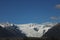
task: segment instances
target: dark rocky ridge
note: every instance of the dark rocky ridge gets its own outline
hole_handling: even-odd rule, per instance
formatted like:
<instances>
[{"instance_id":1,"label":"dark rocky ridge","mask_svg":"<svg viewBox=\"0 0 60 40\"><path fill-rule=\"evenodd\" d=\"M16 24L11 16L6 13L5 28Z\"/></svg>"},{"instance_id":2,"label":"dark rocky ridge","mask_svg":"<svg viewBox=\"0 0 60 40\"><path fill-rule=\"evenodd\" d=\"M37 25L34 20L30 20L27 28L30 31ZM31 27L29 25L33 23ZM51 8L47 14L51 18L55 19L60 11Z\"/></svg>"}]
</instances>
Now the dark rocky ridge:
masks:
<instances>
[{"instance_id":1,"label":"dark rocky ridge","mask_svg":"<svg viewBox=\"0 0 60 40\"><path fill-rule=\"evenodd\" d=\"M47 31L42 37L53 38L60 38L60 23L57 24Z\"/></svg>"},{"instance_id":2,"label":"dark rocky ridge","mask_svg":"<svg viewBox=\"0 0 60 40\"><path fill-rule=\"evenodd\" d=\"M0 37L23 37L21 38L26 37L25 34L21 33L21 30L18 29L10 30L7 29L2 27L1 25L0 28ZM13 27L18 27L16 26L10 26Z\"/></svg>"}]
</instances>

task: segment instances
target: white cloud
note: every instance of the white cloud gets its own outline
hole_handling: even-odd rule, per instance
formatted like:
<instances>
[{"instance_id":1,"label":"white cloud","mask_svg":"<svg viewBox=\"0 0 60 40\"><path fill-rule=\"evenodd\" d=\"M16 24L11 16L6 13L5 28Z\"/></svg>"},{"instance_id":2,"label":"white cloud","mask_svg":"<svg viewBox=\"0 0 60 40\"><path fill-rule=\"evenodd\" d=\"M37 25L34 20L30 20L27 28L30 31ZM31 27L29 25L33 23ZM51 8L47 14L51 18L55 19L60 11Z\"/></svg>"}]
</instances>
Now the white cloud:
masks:
<instances>
[{"instance_id":1,"label":"white cloud","mask_svg":"<svg viewBox=\"0 0 60 40\"><path fill-rule=\"evenodd\" d=\"M56 8L60 8L60 4L58 4L57 3Z\"/></svg>"},{"instance_id":2,"label":"white cloud","mask_svg":"<svg viewBox=\"0 0 60 40\"><path fill-rule=\"evenodd\" d=\"M53 17L49 17L51 18L49 19L56 20L60 19L60 17L55 16L51 16Z\"/></svg>"}]
</instances>

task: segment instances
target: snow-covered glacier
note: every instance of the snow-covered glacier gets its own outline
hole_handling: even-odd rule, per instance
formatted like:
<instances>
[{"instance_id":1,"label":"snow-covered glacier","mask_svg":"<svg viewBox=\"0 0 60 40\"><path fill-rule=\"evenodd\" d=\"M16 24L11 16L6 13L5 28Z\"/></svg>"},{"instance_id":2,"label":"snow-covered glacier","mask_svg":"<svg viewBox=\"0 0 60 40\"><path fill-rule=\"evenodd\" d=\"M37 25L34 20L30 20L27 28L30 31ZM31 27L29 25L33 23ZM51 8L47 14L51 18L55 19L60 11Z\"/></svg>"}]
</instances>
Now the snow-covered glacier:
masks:
<instances>
[{"instance_id":1,"label":"snow-covered glacier","mask_svg":"<svg viewBox=\"0 0 60 40\"><path fill-rule=\"evenodd\" d=\"M45 22L47 23L37 24L39 23L34 23L22 24L14 24L16 26L13 26L13 24L9 24L10 23L4 24L0 24L0 26L4 27L2 28L6 28L6 29L11 31L14 30L17 32L17 28L18 29L28 37L40 37L44 34L57 23L53 23ZM19 33L19 32L18 31L18 33Z\"/></svg>"},{"instance_id":2,"label":"snow-covered glacier","mask_svg":"<svg viewBox=\"0 0 60 40\"><path fill-rule=\"evenodd\" d=\"M17 24L17 26L18 26L21 31L22 29L22 33L25 33L27 37L40 37L45 33L56 24L54 23L44 23L40 24L34 23L29 23L27 24Z\"/></svg>"}]
</instances>

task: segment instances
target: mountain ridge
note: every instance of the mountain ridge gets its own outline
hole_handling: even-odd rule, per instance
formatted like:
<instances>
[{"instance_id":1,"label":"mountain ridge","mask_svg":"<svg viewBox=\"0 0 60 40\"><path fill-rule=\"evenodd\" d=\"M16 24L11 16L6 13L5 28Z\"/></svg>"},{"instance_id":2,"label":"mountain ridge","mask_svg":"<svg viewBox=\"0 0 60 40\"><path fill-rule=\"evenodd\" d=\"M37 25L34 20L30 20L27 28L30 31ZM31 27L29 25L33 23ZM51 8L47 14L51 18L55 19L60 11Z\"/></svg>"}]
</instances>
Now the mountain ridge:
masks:
<instances>
[{"instance_id":1,"label":"mountain ridge","mask_svg":"<svg viewBox=\"0 0 60 40\"><path fill-rule=\"evenodd\" d=\"M32 23L24 24L12 24L6 23L8 24L0 24L0 26L1 26L6 29L12 32L11 30L15 30L19 35L19 32L18 31L20 31L21 31L21 33L26 35L28 37L40 37L44 34L51 28L56 24L54 23L45 23L47 24L44 23L40 24L36 23ZM17 35L14 31L13 33ZM19 30L17 31L16 28L17 29Z\"/></svg>"}]
</instances>

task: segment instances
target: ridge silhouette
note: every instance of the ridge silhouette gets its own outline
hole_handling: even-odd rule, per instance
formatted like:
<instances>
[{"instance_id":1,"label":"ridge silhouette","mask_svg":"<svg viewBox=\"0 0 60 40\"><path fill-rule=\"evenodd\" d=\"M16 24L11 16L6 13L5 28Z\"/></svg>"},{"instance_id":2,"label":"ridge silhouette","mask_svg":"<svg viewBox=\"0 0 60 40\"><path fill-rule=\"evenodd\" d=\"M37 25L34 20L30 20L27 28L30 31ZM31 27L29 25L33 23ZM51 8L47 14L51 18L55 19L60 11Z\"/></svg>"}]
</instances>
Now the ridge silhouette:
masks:
<instances>
[{"instance_id":1,"label":"ridge silhouette","mask_svg":"<svg viewBox=\"0 0 60 40\"><path fill-rule=\"evenodd\" d=\"M60 38L60 23L57 24L47 31L42 37L53 38Z\"/></svg>"},{"instance_id":2,"label":"ridge silhouette","mask_svg":"<svg viewBox=\"0 0 60 40\"><path fill-rule=\"evenodd\" d=\"M21 30L17 29L13 30L9 30L5 28L4 29L1 25L0 28L0 37L25 37L27 36L23 33L21 33ZM10 27L16 27L14 28L18 27L14 25Z\"/></svg>"}]
</instances>

